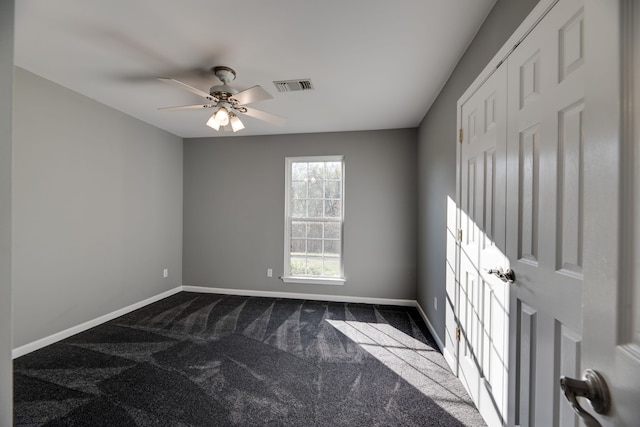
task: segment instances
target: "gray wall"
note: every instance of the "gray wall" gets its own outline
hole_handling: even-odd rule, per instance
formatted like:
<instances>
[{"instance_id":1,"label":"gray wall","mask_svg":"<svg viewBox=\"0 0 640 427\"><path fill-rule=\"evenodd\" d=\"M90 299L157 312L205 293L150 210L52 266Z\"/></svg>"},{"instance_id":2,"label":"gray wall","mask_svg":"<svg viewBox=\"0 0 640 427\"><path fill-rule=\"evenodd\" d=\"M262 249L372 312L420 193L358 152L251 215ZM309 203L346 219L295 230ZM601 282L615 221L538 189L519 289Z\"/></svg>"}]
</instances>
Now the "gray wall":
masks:
<instances>
[{"instance_id":1,"label":"gray wall","mask_svg":"<svg viewBox=\"0 0 640 427\"><path fill-rule=\"evenodd\" d=\"M21 69L16 67L14 84L13 227L14 347L18 347L153 296L180 285L182 277L182 139L151 126ZM162 278L162 268L169 268L169 278Z\"/></svg>"},{"instance_id":2,"label":"gray wall","mask_svg":"<svg viewBox=\"0 0 640 427\"><path fill-rule=\"evenodd\" d=\"M418 301L426 313L439 337L444 341L445 319L446 229L447 199L456 200L455 186L456 180L456 102L538 2L538 0L498 0L419 127L418 148L419 174L419 222ZM434 307L434 297L438 298L438 311Z\"/></svg>"},{"instance_id":3,"label":"gray wall","mask_svg":"<svg viewBox=\"0 0 640 427\"><path fill-rule=\"evenodd\" d=\"M2 0L0 4L0 426L12 426L12 363L11 359L12 339L12 317L11 296L12 292L11 277L11 182L12 116L13 58L14 22L14 0Z\"/></svg>"},{"instance_id":4,"label":"gray wall","mask_svg":"<svg viewBox=\"0 0 640 427\"><path fill-rule=\"evenodd\" d=\"M183 284L247 290L326 294L345 296L408 299L415 299L416 279L417 176L416 151L417 129L400 130L249 137L230 137L184 140L184 225ZM345 232L344 255L346 284L342 286L285 284L277 278L283 273L284 204L285 156L345 155ZM266 268L273 268L274 278L266 278Z\"/></svg>"}]
</instances>

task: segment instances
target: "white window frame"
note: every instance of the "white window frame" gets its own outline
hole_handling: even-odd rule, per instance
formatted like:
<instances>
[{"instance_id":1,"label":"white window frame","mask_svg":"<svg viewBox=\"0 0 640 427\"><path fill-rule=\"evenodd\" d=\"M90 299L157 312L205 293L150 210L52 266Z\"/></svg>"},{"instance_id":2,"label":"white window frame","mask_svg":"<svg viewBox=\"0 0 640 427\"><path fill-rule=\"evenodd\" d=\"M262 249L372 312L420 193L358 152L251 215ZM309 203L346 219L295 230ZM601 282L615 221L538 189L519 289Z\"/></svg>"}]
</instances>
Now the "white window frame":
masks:
<instances>
[{"instance_id":1,"label":"white window frame","mask_svg":"<svg viewBox=\"0 0 640 427\"><path fill-rule=\"evenodd\" d=\"M345 206L345 163L343 155L333 155L329 156L285 157L285 213L284 218L285 222L284 231L284 273L280 280L286 283L321 284L326 285L341 285L345 283L344 266L344 228ZM291 241L290 225L292 220L291 206L292 164L298 162L341 162L342 167L341 192L341 216L337 219L331 219L328 221L335 221L340 223L340 277L316 276L295 276L291 275L290 267L291 263L290 257ZM327 222L327 218L319 219L318 217L317 222ZM304 221L309 221L309 218L300 218Z\"/></svg>"}]
</instances>

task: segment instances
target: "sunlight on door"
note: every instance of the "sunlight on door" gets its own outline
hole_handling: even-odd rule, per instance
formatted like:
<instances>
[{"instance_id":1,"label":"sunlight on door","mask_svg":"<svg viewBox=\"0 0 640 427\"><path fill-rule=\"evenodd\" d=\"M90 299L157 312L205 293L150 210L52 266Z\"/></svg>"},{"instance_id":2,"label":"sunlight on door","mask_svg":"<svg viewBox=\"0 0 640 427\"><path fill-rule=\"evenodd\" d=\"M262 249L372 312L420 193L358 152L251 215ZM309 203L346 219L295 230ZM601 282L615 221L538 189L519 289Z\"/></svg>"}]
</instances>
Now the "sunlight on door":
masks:
<instances>
[{"instance_id":1,"label":"sunlight on door","mask_svg":"<svg viewBox=\"0 0 640 427\"><path fill-rule=\"evenodd\" d=\"M459 208L452 199L448 197L447 228L447 304L446 308L447 332L445 347L446 360L460 379L482 413L483 406L492 407L500 422L505 421L507 412L509 315L509 284L494 275L490 274L490 270L498 268L506 271L509 267L509 261L493 239L490 209L492 203L486 192L483 201L477 200L472 193L477 184L473 182L481 170L488 171L486 157L480 160L485 164L468 175L469 185L466 208L469 212ZM470 159L468 163L476 165L478 159Z\"/></svg>"}]
</instances>

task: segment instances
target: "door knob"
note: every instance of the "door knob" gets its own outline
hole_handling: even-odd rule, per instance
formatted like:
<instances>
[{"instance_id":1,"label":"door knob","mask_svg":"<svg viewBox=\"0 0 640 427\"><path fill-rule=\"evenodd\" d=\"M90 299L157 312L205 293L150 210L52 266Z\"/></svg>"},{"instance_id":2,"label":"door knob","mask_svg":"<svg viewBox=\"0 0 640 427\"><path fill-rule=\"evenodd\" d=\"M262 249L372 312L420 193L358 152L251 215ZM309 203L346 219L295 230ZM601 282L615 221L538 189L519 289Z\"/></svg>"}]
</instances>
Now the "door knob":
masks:
<instances>
[{"instance_id":1,"label":"door knob","mask_svg":"<svg viewBox=\"0 0 640 427\"><path fill-rule=\"evenodd\" d=\"M589 400L593 409L600 414L605 414L609 411L611 404L609 391L606 382L600 373L590 369L586 369L583 374L583 380L578 380L562 376L560 379L560 385L573 410L584 420L587 426L592 427L600 427L601 425L594 417L583 409L578 401L578 397L584 397Z\"/></svg>"},{"instance_id":2,"label":"door knob","mask_svg":"<svg viewBox=\"0 0 640 427\"><path fill-rule=\"evenodd\" d=\"M515 273L512 269L508 269L505 271L503 271L502 267L496 267L495 269L491 269L487 271L488 274L492 274L496 276L506 283L513 283L515 280Z\"/></svg>"}]
</instances>

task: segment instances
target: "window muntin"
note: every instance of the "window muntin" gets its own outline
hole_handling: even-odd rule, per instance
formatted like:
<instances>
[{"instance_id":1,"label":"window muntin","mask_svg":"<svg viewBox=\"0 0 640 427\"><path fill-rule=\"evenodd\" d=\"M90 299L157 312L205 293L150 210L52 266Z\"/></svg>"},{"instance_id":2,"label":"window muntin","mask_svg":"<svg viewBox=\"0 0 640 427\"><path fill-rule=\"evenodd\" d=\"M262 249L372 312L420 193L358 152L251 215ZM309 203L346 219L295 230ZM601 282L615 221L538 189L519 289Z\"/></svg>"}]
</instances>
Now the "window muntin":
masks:
<instances>
[{"instance_id":1,"label":"window muntin","mask_svg":"<svg viewBox=\"0 0 640 427\"><path fill-rule=\"evenodd\" d=\"M295 281L324 283L323 279L333 283L343 281L343 270L342 245L344 209L344 162L342 156L320 156L316 157L292 157L286 159L285 253L284 280L291 279Z\"/></svg>"}]
</instances>

